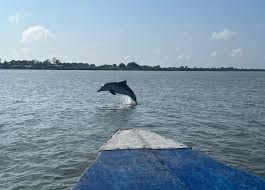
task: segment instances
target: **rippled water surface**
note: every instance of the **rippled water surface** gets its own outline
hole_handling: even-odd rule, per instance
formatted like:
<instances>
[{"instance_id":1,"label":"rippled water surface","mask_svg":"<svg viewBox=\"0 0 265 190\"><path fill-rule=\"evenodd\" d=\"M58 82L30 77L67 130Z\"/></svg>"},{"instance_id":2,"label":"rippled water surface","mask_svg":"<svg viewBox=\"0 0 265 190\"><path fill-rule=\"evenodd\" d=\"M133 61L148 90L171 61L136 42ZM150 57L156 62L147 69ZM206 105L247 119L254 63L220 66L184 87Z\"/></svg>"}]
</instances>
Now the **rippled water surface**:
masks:
<instances>
[{"instance_id":1,"label":"rippled water surface","mask_svg":"<svg viewBox=\"0 0 265 190\"><path fill-rule=\"evenodd\" d=\"M265 72L147 72L87 71L37 71L15 70L0 70L0 172L0 189L28 189L32 190L41 189L49 190L56 189L69 189L77 181L83 170L93 162L97 155L97 150L116 129L136 127L150 130L184 143L210 156L231 166L265 177ZM128 84L135 92L138 99L139 105L132 107L127 106L122 96L114 96L109 93L97 93L96 91L104 82L124 80L128 79Z\"/></svg>"}]
</instances>

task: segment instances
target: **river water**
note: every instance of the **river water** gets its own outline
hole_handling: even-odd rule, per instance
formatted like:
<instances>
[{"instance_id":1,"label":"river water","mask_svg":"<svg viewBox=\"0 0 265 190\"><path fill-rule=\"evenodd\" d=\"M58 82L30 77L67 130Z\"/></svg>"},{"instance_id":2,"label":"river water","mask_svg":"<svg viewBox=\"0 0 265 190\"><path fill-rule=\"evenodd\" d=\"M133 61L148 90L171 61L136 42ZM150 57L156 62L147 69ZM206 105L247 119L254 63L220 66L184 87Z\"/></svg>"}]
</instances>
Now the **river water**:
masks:
<instances>
[{"instance_id":1,"label":"river water","mask_svg":"<svg viewBox=\"0 0 265 190\"><path fill-rule=\"evenodd\" d=\"M0 186L1 190L27 189L31 190L42 189L46 190L61 189L68 189L72 187L84 170L88 166L96 159L98 149L117 128L129 128L133 127L147 129L186 144L226 164L265 178L265 72L155 72L133 71L62 71L0 70ZM96 91L104 82L127 80L128 85L133 89L137 97L139 105L134 107L126 105L128 99L121 96L114 96L106 92L97 93Z\"/></svg>"}]
</instances>

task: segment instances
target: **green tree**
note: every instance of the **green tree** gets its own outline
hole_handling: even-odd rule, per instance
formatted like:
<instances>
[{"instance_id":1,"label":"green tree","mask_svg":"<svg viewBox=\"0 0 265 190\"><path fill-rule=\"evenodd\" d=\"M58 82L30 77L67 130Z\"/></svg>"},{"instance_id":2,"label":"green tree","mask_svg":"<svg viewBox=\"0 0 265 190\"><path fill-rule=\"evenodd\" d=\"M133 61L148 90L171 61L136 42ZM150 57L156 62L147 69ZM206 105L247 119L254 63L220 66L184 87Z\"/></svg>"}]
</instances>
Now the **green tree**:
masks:
<instances>
[{"instance_id":1,"label":"green tree","mask_svg":"<svg viewBox=\"0 0 265 190\"><path fill-rule=\"evenodd\" d=\"M120 63L118 67L120 68L118 69L125 69L126 67L127 66L123 63Z\"/></svg>"},{"instance_id":2,"label":"green tree","mask_svg":"<svg viewBox=\"0 0 265 190\"><path fill-rule=\"evenodd\" d=\"M133 69L137 69L141 66L139 65L138 64L134 62L131 62L127 64L127 68L130 69L135 70Z\"/></svg>"}]
</instances>

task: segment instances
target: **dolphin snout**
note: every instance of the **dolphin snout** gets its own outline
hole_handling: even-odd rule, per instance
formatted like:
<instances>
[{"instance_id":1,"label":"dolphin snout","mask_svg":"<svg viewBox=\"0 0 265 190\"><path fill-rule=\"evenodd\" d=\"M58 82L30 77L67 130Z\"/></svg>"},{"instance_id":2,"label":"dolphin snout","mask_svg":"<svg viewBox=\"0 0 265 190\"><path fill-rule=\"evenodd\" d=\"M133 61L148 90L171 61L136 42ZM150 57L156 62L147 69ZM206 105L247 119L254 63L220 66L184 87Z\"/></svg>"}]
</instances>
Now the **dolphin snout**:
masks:
<instances>
[{"instance_id":1,"label":"dolphin snout","mask_svg":"<svg viewBox=\"0 0 265 190\"><path fill-rule=\"evenodd\" d=\"M105 91L106 90L104 85L100 87L98 91L97 89L97 92Z\"/></svg>"}]
</instances>

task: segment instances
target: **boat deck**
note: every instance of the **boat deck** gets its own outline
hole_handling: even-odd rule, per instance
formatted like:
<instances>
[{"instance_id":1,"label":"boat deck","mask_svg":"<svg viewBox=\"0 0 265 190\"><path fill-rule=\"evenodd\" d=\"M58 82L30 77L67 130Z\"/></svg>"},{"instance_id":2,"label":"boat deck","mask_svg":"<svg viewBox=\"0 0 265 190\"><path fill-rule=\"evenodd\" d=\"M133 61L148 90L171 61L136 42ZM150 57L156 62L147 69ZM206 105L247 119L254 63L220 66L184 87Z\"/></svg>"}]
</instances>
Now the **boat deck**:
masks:
<instances>
[{"instance_id":1,"label":"boat deck","mask_svg":"<svg viewBox=\"0 0 265 190\"><path fill-rule=\"evenodd\" d=\"M203 190L208 189L223 190L227 189L232 190L236 189L241 190L265 190L265 179L256 176L225 165L198 152L184 146L178 143L175 144L167 139L159 139L165 142L155 145L159 149L149 148L143 148L139 142L135 145L142 148L133 149L133 146L129 146L121 145L126 149L118 149L116 145L127 139L122 133L123 138L118 137L122 134L117 133L118 135L111 138L102 148L96 161L90 168L85 171L79 181L74 188L74 190L101 190L105 189L112 190L159 190L170 190L174 189L185 190ZM135 140L130 141L133 142L137 139L144 143L144 147L148 147L150 136L146 139L139 138L139 130L134 136ZM177 146L179 148L161 148L169 146L173 147Z\"/></svg>"}]
</instances>

